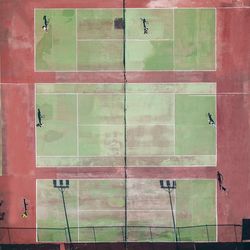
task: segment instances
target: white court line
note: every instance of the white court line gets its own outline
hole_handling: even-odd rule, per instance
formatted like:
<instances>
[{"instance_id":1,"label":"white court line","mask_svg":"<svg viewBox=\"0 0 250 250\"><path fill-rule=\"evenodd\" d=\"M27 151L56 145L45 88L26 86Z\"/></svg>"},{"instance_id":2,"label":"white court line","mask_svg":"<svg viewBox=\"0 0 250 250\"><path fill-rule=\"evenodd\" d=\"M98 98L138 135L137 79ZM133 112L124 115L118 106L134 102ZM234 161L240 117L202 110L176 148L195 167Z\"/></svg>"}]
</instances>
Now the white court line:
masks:
<instances>
[{"instance_id":1,"label":"white court line","mask_svg":"<svg viewBox=\"0 0 250 250\"><path fill-rule=\"evenodd\" d=\"M116 72L122 73L123 72L121 68L121 70L108 69L104 70L99 69L97 70L60 70L37 70L34 72L43 72L52 73L56 72L69 73L90 73L107 72L111 73ZM165 70L147 70L141 69L139 70L126 70L126 71L131 73L134 72L164 72L172 72L170 73L179 72L214 72L217 70L213 69L208 70L204 70L188 69L190 70L185 69Z\"/></svg>"},{"instance_id":2,"label":"white court line","mask_svg":"<svg viewBox=\"0 0 250 250\"><path fill-rule=\"evenodd\" d=\"M133 42L148 41L148 42L155 41L173 41L173 39L156 38L146 39L135 39L130 38L126 39L126 43L127 41L129 42ZM99 42L103 41L106 42L117 41L121 41L122 43L123 39L79 39L76 41L81 42Z\"/></svg>"},{"instance_id":3,"label":"white court line","mask_svg":"<svg viewBox=\"0 0 250 250\"><path fill-rule=\"evenodd\" d=\"M104 178L106 179L100 178L87 178L81 179L83 178L78 179L72 178L67 178L68 180L73 181L79 180L80 181L101 181L99 180L106 181L124 181L124 178ZM215 178L196 178L198 177L192 178L178 178L180 179L173 178L168 180L177 180L175 181L182 180L180 181L184 180L186 181L190 180L194 181L195 180L201 180L205 181L209 180L216 181L216 175ZM158 177L154 177L148 178L147 177L142 179L140 178L128 178L128 181L134 181L136 180L138 181L147 180L145 181L150 180L154 181L156 180L163 179ZM43 181L48 181L56 179L54 178L49 178L45 179L41 178L36 180Z\"/></svg>"},{"instance_id":4,"label":"white court line","mask_svg":"<svg viewBox=\"0 0 250 250\"><path fill-rule=\"evenodd\" d=\"M173 71L175 71L175 12L173 8Z\"/></svg>"},{"instance_id":5,"label":"white court line","mask_svg":"<svg viewBox=\"0 0 250 250\"><path fill-rule=\"evenodd\" d=\"M75 19L76 25L75 23L76 28L75 26L76 38L76 73L78 70L78 23L77 14L78 16L77 7L75 10Z\"/></svg>"},{"instance_id":6,"label":"white court line","mask_svg":"<svg viewBox=\"0 0 250 250\"><path fill-rule=\"evenodd\" d=\"M97 155L91 156L79 156L75 155L77 156L37 156L37 158L80 158L78 159L83 158L96 158L103 157L101 158L108 157L115 158L119 157L123 157L123 155L114 156L112 155L113 156L101 155L95 156Z\"/></svg>"},{"instance_id":7,"label":"white court line","mask_svg":"<svg viewBox=\"0 0 250 250\"><path fill-rule=\"evenodd\" d=\"M196 67L197 69L199 64L198 59L198 40L199 42L198 36L199 30L198 29L199 25L198 18L198 10L195 11L196 15L196 18L195 16L196 20L196 48L197 52L196 59Z\"/></svg>"},{"instance_id":8,"label":"white court line","mask_svg":"<svg viewBox=\"0 0 250 250\"><path fill-rule=\"evenodd\" d=\"M33 46L34 52L33 64L34 62L34 73L36 70L36 39L37 41L36 36L36 10L34 7L33 14L34 21L33 19L34 31L34 39L33 44L34 42Z\"/></svg>"},{"instance_id":9,"label":"white court line","mask_svg":"<svg viewBox=\"0 0 250 250\"><path fill-rule=\"evenodd\" d=\"M176 94L185 95L202 96L214 96L217 95L212 93L206 94L202 93L198 93L180 92L144 92L133 92L127 91L127 94L147 95L155 94L160 95L169 95ZM43 93L39 93L36 95L77 95L75 94L82 95L125 95L122 93L108 92L104 93L96 92L90 93L92 92L84 93L59 93L45 92Z\"/></svg>"},{"instance_id":10,"label":"white court line","mask_svg":"<svg viewBox=\"0 0 250 250\"><path fill-rule=\"evenodd\" d=\"M76 111L77 115L76 120L77 118L76 122L77 130L77 139L76 137L77 142L76 140L77 146L77 155L79 158L79 105L78 94L76 94Z\"/></svg>"},{"instance_id":11,"label":"white court line","mask_svg":"<svg viewBox=\"0 0 250 250\"><path fill-rule=\"evenodd\" d=\"M217 95L215 94L187 94L190 96L199 97L203 96L204 97L214 97ZM182 92L181 95L183 95ZM177 94L178 94L178 93L177 92Z\"/></svg>"},{"instance_id":12,"label":"white court line","mask_svg":"<svg viewBox=\"0 0 250 250\"><path fill-rule=\"evenodd\" d=\"M102 209L98 210L92 209L84 210L86 209L80 209L79 212L124 212L125 208L121 209ZM127 209L128 212L159 212L157 211L161 212L165 211L166 212L171 212L171 209L147 209L149 210L145 209ZM174 209L173 209L174 211L176 210Z\"/></svg>"},{"instance_id":13,"label":"white court line","mask_svg":"<svg viewBox=\"0 0 250 250\"><path fill-rule=\"evenodd\" d=\"M137 82L132 82L129 84L135 84L152 85L172 85L170 84L176 85L182 84L189 85L208 85L215 86L216 84L216 82L207 82L203 81L205 82L151 82L147 83L143 82L135 83ZM86 82L88 83L80 82L69 82L71 83L65 82L61 82L63 83L58 82L52 83L44 82L40 82L35 84L43 86L48 85L50 86L51 84L56 85L67 85L71 84L80 85L122 85L122 83L116 83L118 82L112 83L102 82L94 83Z\"/></svg>"},{"instance_id":14,"label":"white court line","mask_svg":"<svg viewBox=\"0 0 250 250\"><path fill-rule=\"evenodd\" d=\"M79 190L79 180L77 180L77 214L78 218L77 219L78 233L78 243L80 239L79 235L80 237L80 233L79 230L80 232L79 226L80 228L80 220L79 216L80 218L79 211L79 201L80 197Z\"/></svg>"},{"instance_id":15,"label":"white court line","mask_svg":"<svg viewBox=\"0 0 250 250\"><path fill-rule=\"evenodd\" d=\"M194 165L184 164L182 163L181 167L179 164L163 165L131 165L133 164L128 165L128 168L167 168L165 169L173 167L178 168L204 168L202 167L210 168L214 168L217 166L214 164L204 164ZM75 168L79 168L81 169L93 167L94 166L87 165L81 166L83 165L73 165L75 166L69 165L55 165L39 165L36 167L41 169L52 168L56 169ZM95 165L94 168L124 168L124 164L123 166L121 165ZM80 173L81 176L79 176L79 172L78 174L70 174L70 176L75 176L71 178L73 178L76 179L80 177L80 178L84 178L83 173ZM65 175L60 175L63 176Z\"/></svg>"},{"instance_id":16,"label":"white court line","mask_svg":"<svg viewBox=\"0 0 250 250\"><path fill-rule=\"evenodd\" d=\"M218 137L217 130L218 132L217 121L217 117L218 113L217 102L218 95L216 93L215 99L215 120L216 124L215 131L215 141L216 139L215 144L215 148L216 160L215 164L217 167L218 156L217 158L218 149L218 145L217 141L218 143L217 135ZM216 91L217 93L217 83L216 85Z\"/></svg>"},{"instance_id":17,"label":"white court line","mask_svg":"<svg viewBox=\"0 0 250 250\"><path fill-rule=\"evenodd\" d=\"M218 206L217 208L218 204L218 199L217 201L218 197L217 193L218 191L217 180L215 180L215 210L216 216L215 220L216 218L215 224L218 225ZM216 226L216 243L218 240L218 226Z\"/></svg>"},{"instance_id":18,"label":"white court line","mask_svg":"<svg viewBox=\"0 0 250 250\"><path fill-rule=\"evenodd\" d=\"M146 125L142 123L143 124L133 124L129 123L131 124L127 125L128 127L133 126L147 126L145 127L150 126L174 126L174 124L166 124L158 123L160 124L154 123L155 124L151 123L150 123ZM122 126L122 127L125 125L121 124L77 124L80 126L97 126L95 127L102 126L106 126L115 127Z\"/></svg>"},{"instance_id":19,"label":"white court line","mask_svg":"<svg viewBox=\"0 0 250 250\"><path fill-rule=\"evenodd\" d=\"M197 7L199 8L193 7L179 7L173 6L171 7L164 7L146 8L127 8L125 9L129 11L130 9L135 10L144 10L142 9L149 10L164 10L181 9L212 9L249 9L250 7L250 6L226 6L204 7ZM121 10L124 8L116 8L112 7L110 8L77 8L79 10L113 10L111 9L117 10ZM58 10L64 10L66 9L71 10L75 10L76 8L38 8L40 7L34 9L39 10L49 10L53 9Z\"/></svg>"},{"instance_id":20,"label":"white court line","mask_svg":"<svg viewBox=\"0 0 250 250\"><path fill-rule=\"evenodd\" d=\"M175 112L176 114L175 102L176 100L175 99L176 95L174 94L173 93L174 102L173 109L174 123L174 134L173 132L174 136L174 156L176 153L176 123Z\"/></svg>"},{"instance_id":21,"label":"white court line","mask_svg":"<svg viewBox=\"0 0 250 250\"><path fill-rule=\"evenodd\" d=\"M37 91L36 87L37 87L35 83L34 86L34 93L35 91L34 98L34 107L35 125L34 123L35 129L35 166L37 166L37 159L38 155L37 150L37 138L38 140L37 132L37 128L39 127L36 127L37 115L36 106L37 100L36 95L37 97L36 93Z\"/></svg>"},{"instance_id":22,"label":"white court line","mask_svg":"<svg viewBox=\"0 0 250 250\"><path fill-rule=\"evenodd\" d=\"M217 9L215 9L215 40L214 44L215 48L214 46L215 60L214 58L215 62L215 70L216 72L218 68L216 67L218 66L217 63L218 65L217 58L218 60L217 55L217 33L218 29L217 24Z\"/></svg>"},{"instance_id":23,"label":"white court line","mask_svg":"<svg viewBox=\"0 0 250 250\"><path fill-rule=\"evenodd\" d=\"M114 155L110 156L105 155L83 156L79 156L75 155L77 156L36 156L39 158L71 158L93 158L106 157L115 158L119 157L123 157L123 155L119 155L115 156ZM217 156L215 155L175 155L172 154L168 155L130 155L129 158L140 157L179 157L177 158L184 157L195 157L212 156Z\"/></svg>"},{"instance_id":24,"label":"white court line","mask_svg":"<svg viewBox=\"0 0 250 250\"><path fill-rule=\"evenodd\" d=\"M88 41L95 42L95 41L98 42L102 41L106 42L117 41L121 41L122 43L123 39L117 38L103 38L91 39L85 38L87 39L77 39L77 41L82 42L90 42Z\"/></svg>"},{"instance_id":25,"label":"white court line","mask_svg":"<svg viewBox=\"0 0 250 250\"><path fill-rule=\"evenodd\" d=\"M38 190L37 185L37 180L39 179L36 179L36 197L35 198L36 202L35 206L36 216L36 242L40 242L38 240L38 222L37 224L38 218L38 209L37 202L38 204L37 196L38 198L37 193Z\"/></svg>"}]
</instances>

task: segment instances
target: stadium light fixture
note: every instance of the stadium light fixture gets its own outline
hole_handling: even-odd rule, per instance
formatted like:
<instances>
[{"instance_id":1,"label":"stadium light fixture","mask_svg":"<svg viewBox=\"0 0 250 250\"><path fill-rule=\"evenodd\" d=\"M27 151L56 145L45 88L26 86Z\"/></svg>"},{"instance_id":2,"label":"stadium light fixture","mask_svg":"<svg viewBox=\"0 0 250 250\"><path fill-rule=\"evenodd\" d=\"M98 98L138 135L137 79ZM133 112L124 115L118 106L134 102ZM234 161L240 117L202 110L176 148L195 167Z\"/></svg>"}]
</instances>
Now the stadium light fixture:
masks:
<instances>
[{"instance_id":1,"label":"stadium light fixture","mask_svg":"<svg viewBox=\"0 0 250 250\"><path fill-rule=\"evenodd\" d=\"M53 187L58 189L61 192L62 198L64 209L65 216L66 222L68 233L70 245L70 249L72 250L73 248L72 244L72 240L70 230L68 218L67 213L65 200L64 195L64 191L67 189L69 189L69 180L53 180Z\"/></svg>"},{"instance_id":2,"label":"stadium light fixture","mask_svg":"<svg viewBox=\"0 0 250 250\"><path fill-rule=\"evenodd\" d=\"M169 194L170 205L171 207L172 217L174 230L175 236L175 241L178 242L177 232L176 227L175 216L174 216L172 200L171 193L172 190L176 189L176 181L174 180L160 180L160 187L163 189L167 190Z\"/></svg>"}]
</instances>

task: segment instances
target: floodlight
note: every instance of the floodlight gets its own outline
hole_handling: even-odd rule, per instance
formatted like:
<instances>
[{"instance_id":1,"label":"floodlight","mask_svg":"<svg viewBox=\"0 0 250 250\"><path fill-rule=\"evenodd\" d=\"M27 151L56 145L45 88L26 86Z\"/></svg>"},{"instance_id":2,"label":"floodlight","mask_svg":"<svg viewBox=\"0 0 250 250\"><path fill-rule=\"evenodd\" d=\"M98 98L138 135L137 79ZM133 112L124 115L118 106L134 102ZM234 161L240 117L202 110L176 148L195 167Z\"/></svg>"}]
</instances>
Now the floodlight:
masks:
<instances>
[{"instance_id":1,"label":"floodlight","mask_svg":"<svg viewBox=\"0 0 250 250\"><path fill-rule=\"evenodd\" d=\"M165 189L169 188L167 189L176 189L176 181L174 180L160 180L160 184L161 188Z\"/></svg>"},{"instance_id":2,"label":"floodlight","mask_svg":"<svg viewBox=\"0 0 250 250\"><path fill-rule=\"evenodd\" d=\"M53 184L54 188L69 188L69 180L53 180Z\"/></svg>"},{"instance_id":3,"label":"floodlight","mask_svg":"<svg viewBox=\"0 0 250 250\"><path fill-rule=\"evenodd\" d=\"M73 249L72 243L72 239L71 236L69 223L67 214L66 205L65 201L64 194L65 189L68 189L69 187L69 180L64 180L60 179L62 180L55 179L57 180L53 180L53 187L58 189L61 192L63 204L65 216L66 222L69 238L70 245L70 249Z\"/></svg>"}]
</instances>

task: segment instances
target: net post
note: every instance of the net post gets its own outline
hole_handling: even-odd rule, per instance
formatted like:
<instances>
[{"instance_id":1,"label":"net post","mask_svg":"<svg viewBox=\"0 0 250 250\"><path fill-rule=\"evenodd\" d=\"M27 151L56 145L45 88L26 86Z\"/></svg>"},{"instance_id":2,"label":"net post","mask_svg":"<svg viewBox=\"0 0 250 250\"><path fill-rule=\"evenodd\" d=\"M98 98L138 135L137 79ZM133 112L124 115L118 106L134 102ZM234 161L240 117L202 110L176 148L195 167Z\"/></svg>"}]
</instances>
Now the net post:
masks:
<instances>
[{"instance_id":1,"label":"net post","mask_svg":"<svg viewBox=\"0 0 250 250\"><path fill-rule=\"evenodd\" d=\"M205 226L206 228L207 237L208 243L210 241L208 227L207 223Z\"/></svg>"},{"instance_id":2,"label":"net post","mask_svg":"<svg viewBox=\"0 0 250 250\"><path fill-rule=\"evenodd\" d=\"M92 229L93 231L94 241L96 244L96 234L94 226L93 225Z\"/></svg>"}]
</instances>

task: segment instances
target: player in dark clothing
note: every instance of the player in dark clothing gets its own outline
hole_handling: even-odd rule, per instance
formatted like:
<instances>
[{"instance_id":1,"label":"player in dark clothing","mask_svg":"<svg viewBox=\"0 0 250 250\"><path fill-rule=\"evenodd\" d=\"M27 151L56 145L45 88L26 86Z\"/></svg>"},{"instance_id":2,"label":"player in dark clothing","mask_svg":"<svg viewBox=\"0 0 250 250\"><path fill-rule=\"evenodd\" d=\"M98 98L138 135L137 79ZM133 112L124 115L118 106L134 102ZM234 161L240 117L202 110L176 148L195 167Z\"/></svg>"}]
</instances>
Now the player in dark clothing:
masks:
<instances>
[{"instance_id":1,"label":"player in dark clothing","mask_svg":"<svg viewBox=\"0 0 250 250\"><path fill-rule=\"evenodd\" d=\"M38 123L36 125L37 127L41 127L42 125L42 117L43 117L39 108L38 107L37 115L38 119Z\"/></svg>"},{"instance_id":2,"label":"player in dark clothing","mask_svg":"<svg viewBox=\"0 0 250 250\"><path fill-rule=\"evenodd\" d=\"M211 113L208 113L208 119L209 125L212 125L210 126L216 127L215 123L212 117Z\"/></svg>"},{"instance_id":3,"label":"player in dark clothing","mask_svg":"<svg viewBox=\"0 0 250 250\"><path fill-rule=\"evenodd\" d=\"M223 177L223 176L218 170L217 173L217 178L220 189L222 189Z\"/></svg>"},{"instance_id":4,"label":"player in dark clothing","mask_svg":"<svg viewBox=\"0 0 250 250\"><path fill-rule=\"evenodd\" d=\"M48 24L49 22L46 16L43 16L44 25L42 26L43 30L47 32L48 30Z\"/></svg>"},{"instance_id":5,"label":"player in dark clothing","mask_svg":"<svg viewBox=\"0 0 250 250\"><path fill-rule=\"evenodd\" d=\"M147 26L148 22L145 18L141 18L142 24L143 22L144 34L147 34L148 32L148 27Z\"/></svg>"}]
</instances>

